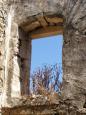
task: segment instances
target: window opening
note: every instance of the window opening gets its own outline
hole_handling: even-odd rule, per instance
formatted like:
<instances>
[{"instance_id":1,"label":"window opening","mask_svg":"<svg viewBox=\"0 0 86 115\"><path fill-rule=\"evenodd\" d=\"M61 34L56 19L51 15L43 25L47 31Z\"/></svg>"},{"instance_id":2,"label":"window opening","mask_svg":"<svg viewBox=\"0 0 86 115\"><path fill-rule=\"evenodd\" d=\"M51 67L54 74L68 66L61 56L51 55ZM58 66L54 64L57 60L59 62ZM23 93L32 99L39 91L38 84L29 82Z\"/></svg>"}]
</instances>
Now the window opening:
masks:
<instances>
[{"instance_id":1,"label":"window opening","mask_svg":"<svg viewBox=\"0 0 86 115\"><path fill-rule=\"evenodd\" d=\"M60 94L60 89L62 82L62 53L63 40L63 36L62 35L58 35L56 36L52 36L38 39L32 40L32 50L31 63L30 80L30 92L36 94L41 94L53 91L55 92L59 92Z\"/></svg>"}]
</instances>

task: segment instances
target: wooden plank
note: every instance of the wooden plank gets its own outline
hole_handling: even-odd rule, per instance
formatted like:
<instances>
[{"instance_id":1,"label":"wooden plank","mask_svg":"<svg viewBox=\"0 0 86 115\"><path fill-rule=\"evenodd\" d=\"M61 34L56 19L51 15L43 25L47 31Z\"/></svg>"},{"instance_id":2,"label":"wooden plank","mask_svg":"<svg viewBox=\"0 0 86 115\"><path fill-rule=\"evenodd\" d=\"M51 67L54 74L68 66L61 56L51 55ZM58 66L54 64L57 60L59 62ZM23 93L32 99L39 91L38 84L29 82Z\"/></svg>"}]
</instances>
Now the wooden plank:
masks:
<instances>
[{"instance_id":1,"label":"wooden plank","mask_svg":"<svg viewBox=\"0 0 86 115\"><path fill-rule=\"evenodd\" d=\"M26 26L22 26L22 29L27 32L31 31L37 28L38 27L40 27L40 23L37 21L36 21L32 23L28 25L28 23Z\"/></svg>"},{"instance_id":2,"label":"wooden plank","mask_svg":"<svg viewBox=\"0 0 86 115\"><path fill-rule=\"evenodd\" d=\"M50 26L46 27L46 29L40 28L42 29L38 29L33 32L30 33L31 38L34 39L45 37L50 36L61 34L63 34L63 27L61 26L57 27L59 26Z\"/></svg>"},{"instance_id":3,"label":"wooden plank","mask_svg":"<svg viewBox=\"0 0 86 115\"><path fill-rule=\"evenodd\" d=\"M44 28L47 26L48 26L48 24L44 18L43 16L36 16L36 17L40 23Z\"/></svg>"},{"instance_id":4,"label":"wooden plank","mask_svg":"<svg viewBox=\"0 0 86 115\"><path fill-rule=\"evenodd\" d=\"M22 21L24 22L20 23L20 25L21 27L26 26L38 20L35 19L37 18L32 17L30 17L28 18Z\"/></svg>"},{"instance_id":5,"label":"wooden plank","mask_svg":"<svg viewBox=\"0 0 86 115\"><path fill-rule=\"evenodd\" d=\"M45 17L46 20L50 23L63 23L63 18L54 17L54 18Z\"/></svg>"}]
</instances>

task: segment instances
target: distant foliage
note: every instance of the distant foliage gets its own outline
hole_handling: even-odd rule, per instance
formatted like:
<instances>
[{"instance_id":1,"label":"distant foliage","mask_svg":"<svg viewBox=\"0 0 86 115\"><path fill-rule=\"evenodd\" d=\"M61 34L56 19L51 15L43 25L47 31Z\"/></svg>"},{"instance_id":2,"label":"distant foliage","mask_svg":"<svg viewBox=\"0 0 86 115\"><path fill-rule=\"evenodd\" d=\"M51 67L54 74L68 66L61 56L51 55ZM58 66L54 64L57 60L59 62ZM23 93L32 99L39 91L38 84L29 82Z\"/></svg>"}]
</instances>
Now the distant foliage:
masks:
<instances>
[{"instance_id":1,"label":"distant foliage","mask_svg":"<svg viewBox=\"0 0 86 115\"><path fill-rule=\"evenodd\" d=\"M60 74L62 70L61 68L58 68L57 64L56 64L52 66L50 65L51 66L47 65L43 66L43 67L38 69L31 74L31 92L33 92L35 94L40 94L48 92L59 92L60 89L62 85L60 81L59 80Z\"/></svg>"}]
</instances>

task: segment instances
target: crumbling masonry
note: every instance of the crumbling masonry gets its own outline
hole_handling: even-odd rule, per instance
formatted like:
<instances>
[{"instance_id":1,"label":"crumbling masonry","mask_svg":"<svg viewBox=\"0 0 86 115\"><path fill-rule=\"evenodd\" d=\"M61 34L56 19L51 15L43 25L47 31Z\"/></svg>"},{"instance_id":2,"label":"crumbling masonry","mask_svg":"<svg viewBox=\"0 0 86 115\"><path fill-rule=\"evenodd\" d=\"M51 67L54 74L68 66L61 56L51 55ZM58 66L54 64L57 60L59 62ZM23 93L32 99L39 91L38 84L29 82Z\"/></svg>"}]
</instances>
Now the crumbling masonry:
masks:
<instances>
[{"instance_id":1,"label":"crumbling masonry","mask_svg":"<svg viewBox=\"0 0 86 115\"><path fill-rule=\"evenodd\" d=\"M5 115L86 115L86 105L85 107L86 99L86 0L0 0L0 114ZM31 56L31 39L33 39L46 36L56 35L57 34L63 34L64 39L63 48L63 86L61 90L61 97L50 104L50 103L41 96L32 99L28 98L29 88L29 83Z\"/></svg>"}]
</instances>

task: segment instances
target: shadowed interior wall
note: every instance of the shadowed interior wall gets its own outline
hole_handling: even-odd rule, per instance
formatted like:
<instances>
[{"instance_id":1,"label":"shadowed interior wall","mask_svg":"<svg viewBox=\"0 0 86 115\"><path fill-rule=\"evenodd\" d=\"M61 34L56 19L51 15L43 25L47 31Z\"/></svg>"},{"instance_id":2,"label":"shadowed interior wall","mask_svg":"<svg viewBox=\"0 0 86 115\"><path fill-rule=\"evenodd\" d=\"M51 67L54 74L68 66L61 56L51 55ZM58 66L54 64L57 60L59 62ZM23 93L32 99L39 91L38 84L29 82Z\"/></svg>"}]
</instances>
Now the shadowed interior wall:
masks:
<instances>
[{"instance_id":1,"label":"shadowed interior wall","mask_svg":"<svg viewBox=\"0 0 86 115\"><path fill-rule=\"evenodd\" d=\"M19 58L20 72L20 80L21 84L20 82L21 86L21 93L24 97L24 95L28 95L29 93L29 88L30 82L29 84L30 80L30 73L31 59L31 39L28 33L26 33L21 29L19 29L19 53L18 54Z\"/></svg>"}]
</instances>

